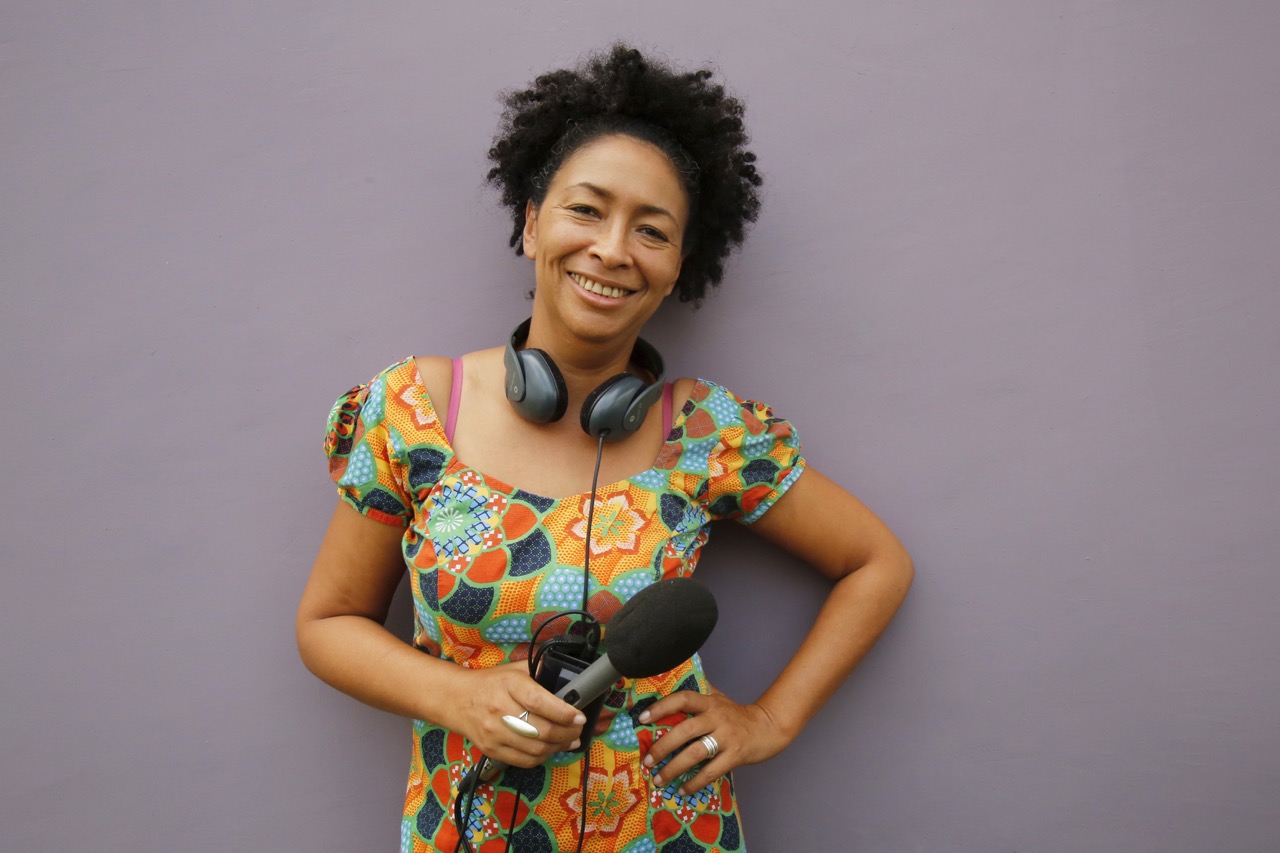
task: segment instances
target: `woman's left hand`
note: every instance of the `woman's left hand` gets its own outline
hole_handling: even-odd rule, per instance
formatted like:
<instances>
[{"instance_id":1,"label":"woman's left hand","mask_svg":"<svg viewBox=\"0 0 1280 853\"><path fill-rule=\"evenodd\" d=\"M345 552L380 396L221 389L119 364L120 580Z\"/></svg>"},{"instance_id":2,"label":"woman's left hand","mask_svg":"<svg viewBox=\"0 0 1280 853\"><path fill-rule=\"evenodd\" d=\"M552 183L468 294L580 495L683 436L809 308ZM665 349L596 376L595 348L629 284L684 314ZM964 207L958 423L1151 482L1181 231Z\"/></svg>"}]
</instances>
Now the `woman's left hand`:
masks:
<instances>
[{"instance_id":1,"label":"woman's left hand","mask_svg":"<svg viewBox=\"0 0 1280 853\"><path fill-rule=\"evenodd\" d=\"M667 784L698 764L705 761L698 773L681 786L681 793L688 795L708 785L740 765L762 762L779 752L793 739L779 727L766 709L759 704L741 705L714 689L710 694L687 691L676 692L654 703L638 716L641 723L657 722L673 714L684 713L688 716L660 737L642 760L646 768L658 766L671 754L680 751L652 778L655 785ZM710 734L717 746L715 755L708 761L708 746L699 739Z\"/></svg>"}]
</instances>

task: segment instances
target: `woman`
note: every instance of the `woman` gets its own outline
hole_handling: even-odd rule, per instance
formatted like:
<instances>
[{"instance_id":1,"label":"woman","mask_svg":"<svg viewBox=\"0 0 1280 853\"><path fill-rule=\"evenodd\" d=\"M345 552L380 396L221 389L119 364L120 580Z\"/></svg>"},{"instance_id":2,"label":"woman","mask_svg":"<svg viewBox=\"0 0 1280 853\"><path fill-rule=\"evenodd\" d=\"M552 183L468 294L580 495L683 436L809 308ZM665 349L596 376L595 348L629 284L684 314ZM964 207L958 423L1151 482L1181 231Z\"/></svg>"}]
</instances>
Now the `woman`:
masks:
<instances>
[{"instance_id":1,"label":"woman","mask_svg":"<svg viewBox=\"0 0 1280 853\"><path fill-rule=\"evenodd\" d=\"M511 243L535 265L532 316L504 346L449 358L410 358L338 399L326 444L340 497L299 610L297 632L303 660L323 680L369 704L414 719L414 749L402 831L404 850L567 850L745 850L729 774L737 766L769 759L789 743L869 649L906 595L913 569L896 538L856 499L804 463L793 428L768 409L704 380L661 381L661 357L639 338L642 328L666 297L697 300L721 278L723 262L756 214L758 178L741 120L742 106L703 72L676 73L621 45L575 69L553 72L509 96L488 179L499 187L516 223ZM712 519L737 518L834 580L832 591L808 637L768 691L745 705L710 688L696 655L668 673L618 682L593 724L529 675L535 637L591 635L590 620L556 614L585 607L604 626L622 603L655 580L692 573ZM416 622L414 646L404 645L381 626L406 565L412 582ZM510 766L500 777L472 788L481 755Z\"/></svg>"}]
</instances>

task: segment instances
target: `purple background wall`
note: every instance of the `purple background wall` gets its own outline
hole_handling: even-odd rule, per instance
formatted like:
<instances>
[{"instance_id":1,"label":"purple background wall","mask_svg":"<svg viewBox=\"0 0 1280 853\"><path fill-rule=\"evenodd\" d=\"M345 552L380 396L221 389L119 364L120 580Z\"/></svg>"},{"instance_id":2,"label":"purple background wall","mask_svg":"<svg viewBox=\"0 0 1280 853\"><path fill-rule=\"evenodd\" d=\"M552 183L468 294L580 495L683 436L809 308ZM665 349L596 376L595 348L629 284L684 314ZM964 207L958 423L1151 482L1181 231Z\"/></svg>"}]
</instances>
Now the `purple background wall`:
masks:
<instances>
[{"instance_id":1,"label":"purple background wall","mask_svg":"<svg viewBox=\"0 0 1280 853\"><path fill-rule=\"evenodd\" d=\"M497 343L525 310L530 267L505 252L506 223L482 181L498 91L622 36L684 62L713 61L745 98L767 185L766 210L721 293L696 314L672 305L651 332L679 373L706 375L773 404L800 424L810 460L875 506L914 551L919 579L903 613L865 665L787 754L739 775L752 851L1273 851L1280 829L1278 486L1280 482L1280 165L1280 6L1267 2L703 2L492 4L94 2L0 3L0 254L4 290L0 366L6 408L0 592L0 848L7 850L394 850L409 742L408 723L362 707L312 679L295 657L292 612L333 501L319 446L324 417L336 394L410 352L450 354ZM706 656L722 688L748 699L782 662L816 610L825 584L743 531L718 530L704 568L728 615Z\"/></svg>"}]
</instances>

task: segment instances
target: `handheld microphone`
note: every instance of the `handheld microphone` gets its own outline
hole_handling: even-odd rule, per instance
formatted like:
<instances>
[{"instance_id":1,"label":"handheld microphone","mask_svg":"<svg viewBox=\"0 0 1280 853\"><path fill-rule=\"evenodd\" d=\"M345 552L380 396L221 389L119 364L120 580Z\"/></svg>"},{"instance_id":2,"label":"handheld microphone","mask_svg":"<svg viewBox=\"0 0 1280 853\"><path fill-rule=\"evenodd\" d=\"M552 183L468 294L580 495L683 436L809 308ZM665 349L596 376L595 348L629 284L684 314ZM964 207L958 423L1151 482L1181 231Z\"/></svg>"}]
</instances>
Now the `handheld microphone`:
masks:
<instances>
[{"instance_id":1,"label":"handheld microphone","mask_svg":"<svg viewBox=\"0 0 1280 853\"><path fill-rule=\"evenodd\" d=\"M618 678L647 678L671 670L697 652L712 632L718 618L718 609L713 595L703 584L690 578L671 578L654 583L635 594L606 625L600 657L561 688L555 695L580 710L605 693ZM481 780L489 781L508 766L504 761L486 760ZM460 790L466 790L473 782L474 767L461 782Z\"/></svg>"}]
</instances>

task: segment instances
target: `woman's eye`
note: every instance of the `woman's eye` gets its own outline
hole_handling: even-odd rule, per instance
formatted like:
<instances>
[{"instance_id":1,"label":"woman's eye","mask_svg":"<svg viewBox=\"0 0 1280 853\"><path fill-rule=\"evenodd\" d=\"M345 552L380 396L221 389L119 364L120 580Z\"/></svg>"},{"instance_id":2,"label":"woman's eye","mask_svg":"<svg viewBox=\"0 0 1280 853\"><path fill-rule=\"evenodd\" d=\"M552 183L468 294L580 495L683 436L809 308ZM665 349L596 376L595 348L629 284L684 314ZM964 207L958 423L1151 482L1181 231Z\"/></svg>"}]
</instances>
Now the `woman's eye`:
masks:
<instances>
[{"instance_id":1,"label":"woman's eye","mask_svg":"<svg viewBox=\"0 0 1280 853\"><path fill-rule=\"evenodd\" d=\"M577 204L579 205L571 205L568 209L573 213L585 216L594 216L596 213L595 209L587 205Z\"/></svg>"},{"instance_id":2,"label":"woman's eye","mask_svg":"<svg viewBox=\"0 0 1280 853\"><path fill-rule=\"evenodd\" d=\"M643 235L662 242L667 242L667 237L663 232L651 226L643 226L640 230Z\"/></svg>"}]
</instances>

